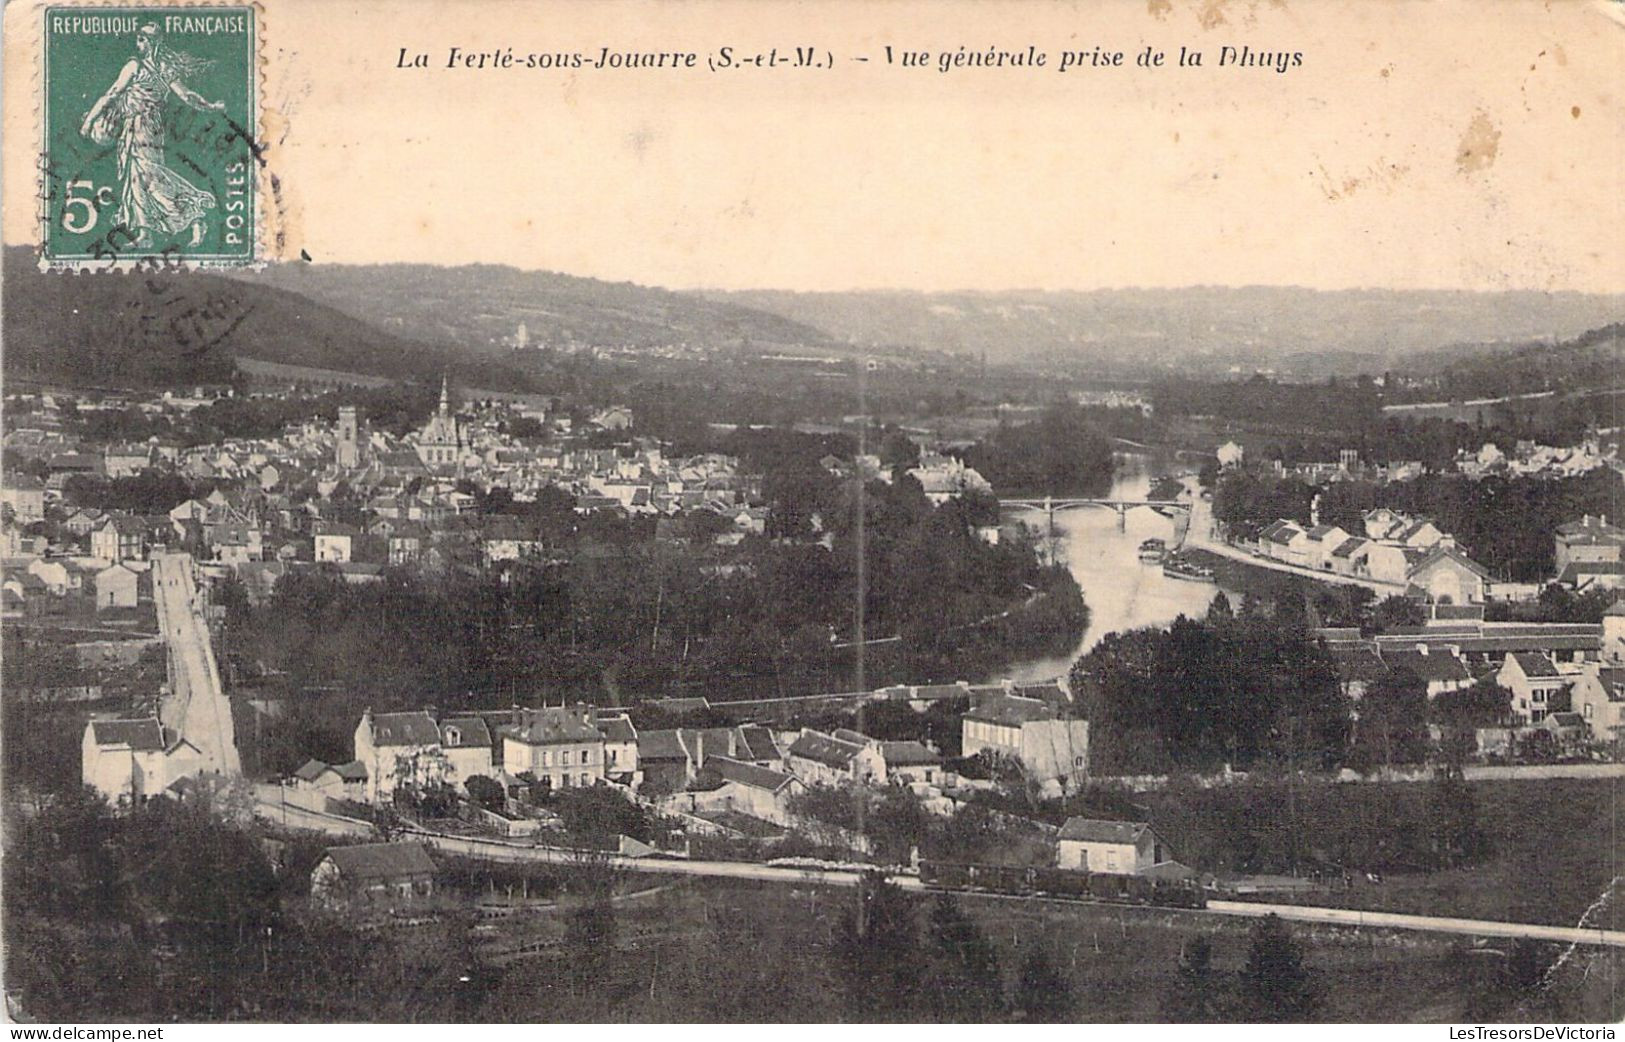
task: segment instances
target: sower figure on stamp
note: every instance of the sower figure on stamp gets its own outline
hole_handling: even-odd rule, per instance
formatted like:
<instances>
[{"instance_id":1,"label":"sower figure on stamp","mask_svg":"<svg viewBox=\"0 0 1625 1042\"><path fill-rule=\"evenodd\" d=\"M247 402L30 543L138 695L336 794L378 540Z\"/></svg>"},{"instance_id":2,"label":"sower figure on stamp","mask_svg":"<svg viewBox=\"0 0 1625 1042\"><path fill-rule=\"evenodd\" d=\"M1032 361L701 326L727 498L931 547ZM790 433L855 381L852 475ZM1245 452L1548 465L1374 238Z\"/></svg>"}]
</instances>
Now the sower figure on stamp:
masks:
<instances>
[{"instance_id":1,"label":"sower figure on stamp","mask_svg":"<svg viewBox=\"0 0 1625 1042\"><path fill-rule=\"evenodd\" d=\"M209 102L181 82L208 67L209 63L170 48L160 37L157 25L148 22L136 32L137 56L126 63L111 87L92 106L81 123L80 133L103 145L116 142L120 197L116 220L137 234L136 247L152 247L154 234L169 240L191 227L191 246L201 245L205 232L205 215L217 206L215 195L193 184L165 163L164 99L170 92L199 112L223 112L224 102Z\"/></svg>"}]
</instances>

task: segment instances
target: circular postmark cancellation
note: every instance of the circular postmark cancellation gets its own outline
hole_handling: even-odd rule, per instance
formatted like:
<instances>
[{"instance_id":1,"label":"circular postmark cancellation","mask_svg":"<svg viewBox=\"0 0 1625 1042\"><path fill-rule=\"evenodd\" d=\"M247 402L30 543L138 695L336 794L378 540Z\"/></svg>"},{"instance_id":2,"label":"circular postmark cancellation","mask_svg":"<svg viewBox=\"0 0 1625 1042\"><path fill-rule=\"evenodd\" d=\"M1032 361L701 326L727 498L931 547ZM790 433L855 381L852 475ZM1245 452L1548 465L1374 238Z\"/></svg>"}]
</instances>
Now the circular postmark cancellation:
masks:
<instances>
[{"instance_id":1,"label":"circular postmark cancellation","mask_svg":"<svg viewBox=\"0 0 1625 1042\"><path fill-rule=\"evenodd\" d=\"M165 272L253 264L258 256L259 202L256 189L263 151L257 139L258 11L250 6L45 7L42 65L41 260L45 268Z\"/></svg>"}]
</instances>

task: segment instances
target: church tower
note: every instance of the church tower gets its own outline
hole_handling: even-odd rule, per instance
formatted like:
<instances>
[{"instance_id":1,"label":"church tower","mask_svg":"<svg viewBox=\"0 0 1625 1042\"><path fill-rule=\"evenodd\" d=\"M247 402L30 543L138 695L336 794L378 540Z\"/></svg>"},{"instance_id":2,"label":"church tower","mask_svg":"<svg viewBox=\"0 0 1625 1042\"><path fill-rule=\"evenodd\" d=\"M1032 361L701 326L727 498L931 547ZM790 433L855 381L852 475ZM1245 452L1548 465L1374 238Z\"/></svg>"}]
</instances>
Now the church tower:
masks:
<instances>
[{"instance_id":1,"label":"church tower","mask_svg":"<svg viewBox=\"0 0 1625 1042\"><path fill-rule=\"evenodd\" d=\"M463 448L462 434L458 420L451 410L449 390L449 378L443 377L442 388L437 410L420 433L416 446L418 454L423 463L432 469L454 466L460 462Z\"/></svg>"},{"instance_id":2,"label":"church tower","mask_svg":"<svg viewBox=\"0 0 1625 1042\"><path fill-rule=\"evenodd\" d=\"M356 407L347 405L339 407L336 453L336 464L342 470L351 470L360 466L362 453Z\"/></svg>"}]
</instances>

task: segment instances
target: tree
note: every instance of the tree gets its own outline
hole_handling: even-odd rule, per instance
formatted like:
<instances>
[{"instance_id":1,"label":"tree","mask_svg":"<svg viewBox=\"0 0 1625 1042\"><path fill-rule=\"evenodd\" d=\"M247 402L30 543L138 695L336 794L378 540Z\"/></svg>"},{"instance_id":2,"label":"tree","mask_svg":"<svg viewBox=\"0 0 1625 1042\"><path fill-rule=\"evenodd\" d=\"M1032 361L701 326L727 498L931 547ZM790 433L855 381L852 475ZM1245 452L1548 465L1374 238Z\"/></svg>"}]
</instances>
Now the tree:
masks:
<instances>
[{"instance_id":1,"label":"tree","mask_svg":"<svg viewBox=\"0 0 1625 1042\"><path fill-rule=\"evenodd\" d=\"M899 430L893 430L886 433L881 440L879 455L882 466L890 472L899 468L906 470L917 466L920 459L920 448L907 434Z\"/></svg>"},{"instance_id":2,"label":"tree","mask_svg":"<svg viewBox=\"0 0 1625 1042\"><path fill-rule=\"evenodd\" d=\"M1487 840L1478 824L1476 804L1472 791L1459 769L1448 766L1436 772L1430 793L1429 807L1433 849L1437 865L1448 868L1478 860L1486 854Z\"/></svg>"},{"instance_id":3,"label":"tree","mask_svg":"<svg viewBox=\"0 0 1625 1042\"><path fill-rule=\"evenodd\" d=\"M1425 620L1424 608L1417 602L1401 595L1392 595L1377 603L1372 612L1372 628L1378 632L1386 632L1402 626L1412 626L1421 625Z\"/></svg>"},{"instance_id":4,"label":"tree","mask_svg":"<svg viewBox=\"0 0 1625 1042\"><path fill-rule=\"evenodd\" d=\"M494 812L503 810L506 803L506 794L501 783L485 775L474 775L467 779L464 784L470 798L481 807Z\"/></svg>"},{"instance_id":5,"label":"tree","mask_svg":"<svg viewBox=\"0 0 1625 1042\"><path fill-rule=\"evenodd\" d=\"M581 994L601 986L603 972L616 961L617 920L609 891L594 889L566 913L564 944L569 954L568 977L573 993Z\"/></svg>"},{"instance_id":6,"label":"tree","mask_svg":"<svg viewBox=\"0 0 1625 1042\"><path fill-rule=\"evenodd\" d=\"M1523 762L1531 764L1548 764L1556 762L1560 752L1557 740L1552 732L1544 730L1533 730L1521 736L1517 744L1517 755Z\"/></svg>"},{"instance_id":7,"label":"tree","mask_svg":"<svg viewBox=\"0 0 1625 1042\"><path fill-rule=\"evenodd\" d=\"M1359 716L1351 758L1359 765L1389 767L1420 762L1426 757L1428 737L1426 726L1427 696L1424 681L1407 671L1389 670L1371 683L1359 703Z\"/></svg>"},{"instance_id":8,"label":"tree","mask_svg":"<svg viewBox=\"0 0 1625 1042\"><path fill-rule=\"evenodd\" d=\"M1245 1018L1252 1021L1271 1023L1295 1023L1307 1021L1319 1006L1319 996L1308 972L1303 965L1303 956L1282 919L1273 913L1256 922L1251 932L1251 944L1246 964L1240 972L1240 997Z\"/></svg>"},{"instance_id":9,"label":"tree","mask_svg":"<svg viewBox=\"0 0 1625 1042\"><path fill-rule=\"evenodd\" d=\"M1069 983L1043 949L1036 949L1023 962L1017 984L1015 1005L1023 1020L1029 1023L1066 1023L1071 1016L1073 1004Z\"/></svg>"},{"instance_id":10,"label":"tree","mask_svg":"<svg viewBox=\"0 0 1625 1042\"><path fill-rule=\"evenodd\" d=\"M940 893L932 907L929 922L929 931L939 969L932 975L940 987L941 1019L955 1023L996 1020L1004 1013L1005 1001L996 950L978 926L964 914L951 896Z\"/></svg>"},{"instance_id":11,"label":"tree","mask_svg":"<svg viewBox=\"0 0 1625 1042\"><path fill-rule=\"evenodd\" d=\"M1158 773L1172 769L1211 770L1228 763L1245 770L1261 760L1287 760L1326 767L1341 761L1348 741L1348 707L1328 652L1297 626L1258 613L1230 619L1192 620L1181 616L1166 630L1150 628L1108 635L1074 665L1072 689L1079 693L1091 725L1091 747L1101 753L1101 763L1091 765L1101 772Z\"/></svg>"},{"instance_id":12,"label":"tree","mask_svg":"<svg viewBox=\"0 0 1625 1042\"><path fill-rule=\"evenodd\" d=\"M916 906L912 898L878 872L865 873L857 890L857 907L843 919L836 936L834 952L852 1007L873 1014L877 1020L905 1020L913 1017L920 984L918 952L919 933Z\"/></svg>"},{"instance_id":13,"label":"tree","mask_svg":"<svg viewBox=\"0 0 1625 1042\"><path fill-rule=\"evenodd\" d=\"M1174 985L1163 1003L1163 1013L1169 1021L1180 1023L1214 1023L1222 1021L1225 1002L1224 983L1212 967L1212 945L1207 935L1199 935L1188 940L1182 945Z\"/></svg>"}]
</instances>

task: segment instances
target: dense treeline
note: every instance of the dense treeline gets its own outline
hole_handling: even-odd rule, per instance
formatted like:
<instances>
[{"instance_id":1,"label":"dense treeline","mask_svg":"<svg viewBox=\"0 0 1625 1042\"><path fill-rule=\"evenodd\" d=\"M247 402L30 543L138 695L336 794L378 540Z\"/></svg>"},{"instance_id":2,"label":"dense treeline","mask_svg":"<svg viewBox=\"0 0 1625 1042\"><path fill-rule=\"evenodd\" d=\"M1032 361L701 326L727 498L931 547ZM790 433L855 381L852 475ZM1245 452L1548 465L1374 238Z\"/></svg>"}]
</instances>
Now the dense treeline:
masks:
<instances>
[{"instance_id":1,"label":"dense treeline","mask_svg":"<svg viewBox=\"0 0 1625 1042\"><path fill-rule=\"evenodd\" d=\"M1064 402L1051 405L1033 422L1017 425L1003 425L965 452L965 463L979 471L1000 495L1100 495L1108 488L1113 472L1112 447L1109 438L1100 431L1089 410Z\"/></svg>"},{"instance_id":2,"label":"dense treeline","mask_svg":"<svg viewBox=\"0 0 1625 1042\"><path fill-rule=\"evenodd\" d=\"M856 489L848 485L821 513L828 541L751 539L734 551L696 552L661 543L575 543L565 564L525 566L498 574L390 575L380 584L357 587L320 574L290 574L259 607L228 595L228 648L249 674L265 670L299 697L278 724L266 723L266 769L289 770L305 756L342 756L361 709L411 709L432 701L442 707L576 698L620 705L678 692L724 698L839 690L854 682L859 650L832 648L832 638L853 635L859 585ZM932 508L915 482L864 487L863 582L866 635L900 639L861 651L865 683L948 681L987 674L1014 658L1060 653L1075 643L1087 616L1076 582L1062 569L1040 565L1033 546L1016 537L992 546L980 542L959 503Z\"/></svg>"},{"instance_id":3,"label":"dense treeline","mask_svg":"<svg viewBox=\"0 0 1625 1042\"><path fill-rule=\"evenodd\" d=\"M1333 378L1322 384L1280 383L1258 374L1244 381L1214 383L1188 380L1172 380L1158 385L1151 395L1156 413L1161 416L1209 416L1230 422L1253 425L1268 429L1300 429L1357 432L1376 426L1381 412L1380 389L1366 376L1352 381Z\"/></svg>"},{"instance_id":4,"label":"dense treeline","mask_svg":"<svg viewBox=\"0 0 1625 1042\"><path fill-rule=\"evenodd\" d=\"M1614 322L1558 344L1537 343L1509 351L1499 351L1456 362L1430 381L1428 386L1410 397L1426 400L1437 398L1452 400L1471 399L1556 390L1587 390L1615 387L1620 383L1619 367L1625 323Z\"/></svg>"},{"instance_id":5,"label":"dense treeline","mask_svg":"<svg viewBox=\"0 0 1625 1042\"><path fill-rule=\"evenodd\" d=\"M1271 475L1259 475L1249 471L1230 471L1219 477L1214 490L1212 509L1215 520L1222 524L1227 535L1235 539L1256 540L1263 529L1278 519L1294 520L1307 525L1317 491L1316 487L1295 478L1277 478Z\"/></svg>"},{"instance_id":6,"label":"dense treeline","mask_svg":"<svg viewBox=\"0 0 1625 1042\"><path fill-rule=\"evenodd\" d=\"M246 1020L266 1021L457 1019L458 983L470 967L466 949L437 943L422 931L360 932L350 925L301 913L311 869L322 855L323 841L298 841L283 848L279 873L256 836L219 816L224 793L183 805L161 799L131 814L113 815L100 797L85 789L59 795L28 817L8 822L4 883L7 987L30 1015L48 1020L87 1019L140 1022Z\"/></svg>"},{"instance_id":7,"label":"dense treeline","mask_svg":"<svg viewBox=\"0 0 1625 1042\"><path fill-rule=\"evenodd\" d=\"M1233 617L1217 611L1201 622L1180 616L1167 630L1147 628L1108 635L1072 667L1072 690L1080 695L1091 724L1091 772L1098 774L1152 774L1179 770L1212 771L1227 765L1240 770L1267 763L1291 764L1301 769L1333 767L1343 760L1350 732L1349 709L1329 654L1308 639L1304 626L1249 612Z\"/></svg>"}]
</instances>

